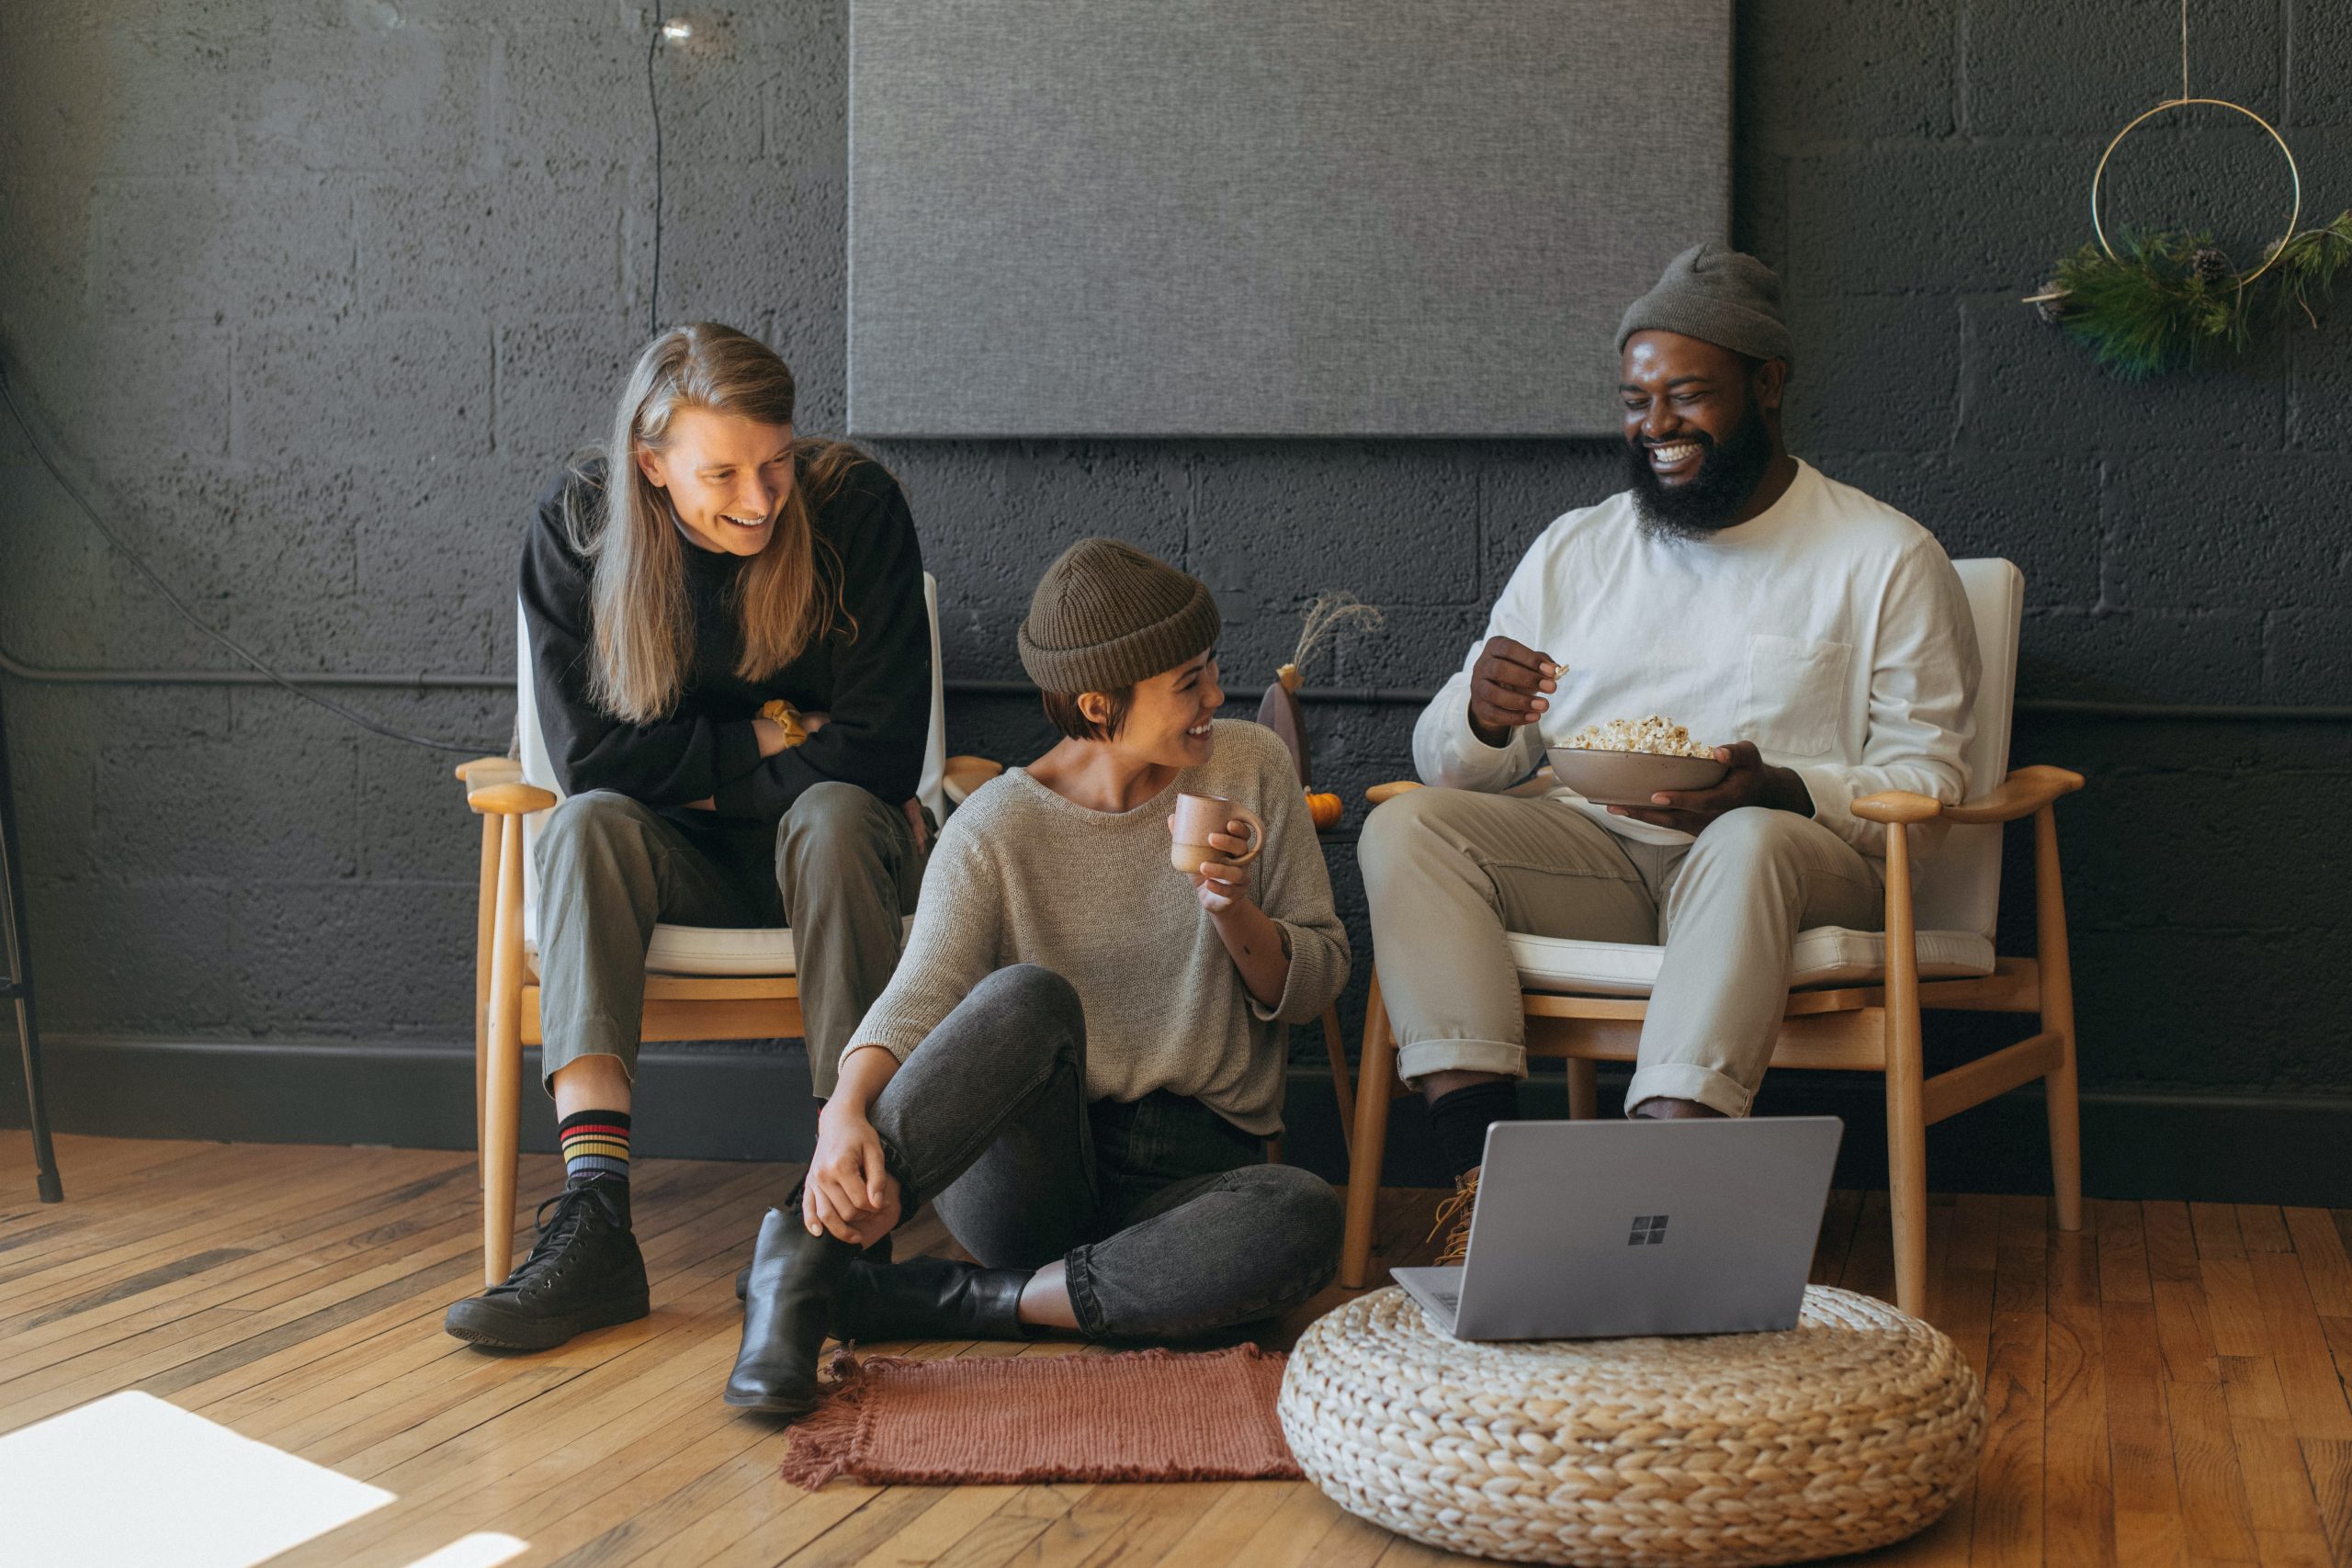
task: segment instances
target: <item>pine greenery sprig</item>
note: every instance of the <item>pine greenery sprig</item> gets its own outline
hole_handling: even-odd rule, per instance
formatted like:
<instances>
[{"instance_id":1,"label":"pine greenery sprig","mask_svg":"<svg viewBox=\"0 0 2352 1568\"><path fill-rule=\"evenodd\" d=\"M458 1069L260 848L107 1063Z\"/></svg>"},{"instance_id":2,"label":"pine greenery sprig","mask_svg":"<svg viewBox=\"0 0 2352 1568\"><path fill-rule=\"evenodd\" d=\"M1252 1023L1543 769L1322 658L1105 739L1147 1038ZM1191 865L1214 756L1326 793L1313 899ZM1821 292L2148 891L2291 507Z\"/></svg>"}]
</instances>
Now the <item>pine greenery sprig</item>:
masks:
<instances>
[{"instance_id":1,"label":"pine greenery sprig","mask_svg":"<svg viewBox=\"0 0 2352 1568\"><path fill-rule=\"evenodd\" d=\"M2068 333L2087 344L2096 361L2129 379L2209 361L2222 350L2242 354L2250 344L2256 325L2300 312L2313 327L2320 321L2316 309L2352 258L2352 210L2326 225L2299 231L2277 246L2277 262L2249 285L2243 286L2206 233L2171 233L2128 240L2119 258L2090 243L2060 263L2056 276L2040 296Z\"/></svg>"}]
</instances>

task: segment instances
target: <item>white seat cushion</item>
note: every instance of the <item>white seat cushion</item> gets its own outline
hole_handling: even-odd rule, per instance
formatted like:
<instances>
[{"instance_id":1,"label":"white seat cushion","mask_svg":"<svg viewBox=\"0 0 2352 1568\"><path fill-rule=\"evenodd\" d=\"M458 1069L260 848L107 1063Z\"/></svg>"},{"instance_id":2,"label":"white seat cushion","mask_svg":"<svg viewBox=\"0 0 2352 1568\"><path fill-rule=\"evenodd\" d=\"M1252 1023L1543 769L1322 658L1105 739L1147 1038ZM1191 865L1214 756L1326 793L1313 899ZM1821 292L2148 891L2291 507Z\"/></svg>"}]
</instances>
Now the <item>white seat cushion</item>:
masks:
<instances>
[{"instance_id":1,"label":"white seat cushion","mask_svg":"<svg viewBox=\"0 0 2352 1568\"><path fill-rule=\"evenodd\" d=\"M665 924L656 925L649 948L646 966L649 973L681 976L779 976L797 974L794 933L787 928L708 928ZM534 974L538 971L536 942L529 944L529 960ZM912 923L912 916L902 919L901 941Z\"/></svg>"},{"instance_id":2,"label":"white seat cushion","mask_svg":"<svg viewBox=\"0 0 2352 1568\"><path fill-rule=\"evenodd\" d=\"M1664 949L1655 944L1602 942L1508 933L1507 941L1524 988L1537 991L1646 998L1656 982ZM1825 926L1802 931L1793 944L1792 987L1879 982L1884 974L1884 934ZM1922 980L1983 976L1995 971L1993 942L1973 931L1933 931L1917 932L1918 970Z\"/></svg>"}]
</instances>

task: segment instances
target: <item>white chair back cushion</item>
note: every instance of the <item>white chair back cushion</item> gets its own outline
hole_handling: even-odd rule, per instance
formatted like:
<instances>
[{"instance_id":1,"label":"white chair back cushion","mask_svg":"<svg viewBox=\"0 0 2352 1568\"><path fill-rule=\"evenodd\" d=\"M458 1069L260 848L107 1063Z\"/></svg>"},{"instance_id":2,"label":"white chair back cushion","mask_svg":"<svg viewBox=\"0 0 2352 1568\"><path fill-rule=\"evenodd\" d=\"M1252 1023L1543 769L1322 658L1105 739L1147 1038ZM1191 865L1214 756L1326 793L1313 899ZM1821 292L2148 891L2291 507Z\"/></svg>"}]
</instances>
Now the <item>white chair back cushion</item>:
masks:
<instances>
[{"instance_id":1,"label":"white chair back cushion","mask_svg":"<svg viewBox=\"0 0 2352 1568\"><path fill-rule=\"evenodd\" d=\"M665 925L657 927L647 966L658 973L729 975L795 973L795 957L789 931L729 932ZM517 731L519 760L524 779L565 799L566 793L551 761L537 710L529 626L517 597ZM937 819L944 817L944 708L936 580L926 570L923 581L931 648L931 700L925 755L916 794ZM525 930L526 942L536 949L539 892L535 851L544 812L524 818Z\"/></svg>"},{"instance_id":2,"label":"white chair back cushion","mask_svg":"<svg viewBox=\"0 0 2352 1568\"><path fill-rule=\"evenodd\" d=\"M2003 828L1992 825L1951 826L1916 859L1914 889L1919 973L1923 979L1960 978L1993 972ZM1976 730L1967 754L1969 795L1986 793L2007 775L2024 583L2020 570L2004 559L1971 559L1954 563L1966 593L1979 647L1982 670L1975 707ZM1664 949L1657 945L1588 942L1513 932L1506 937L1522 984L1532 989L1595 995L1647 996L1658 974ZM1883 972L1885 944L1883 933L1822 926L1801 932L1792 950L1792 986L1795 987L1875 983Z\"/></svg>"},{"instance_id":3,"label":"white chair back cushion","mask_svg":"<svg viewBox=\"0 0 2352 1568\"><path fill-rule=\"evenodd\" d=\"M1976 728L1967 756L1969 795L1986 794L2007 776L2025 580L2017 566L2002 558L1979 558L1954 562L1972 611L1982 669L1974 711ZM1915 871L1915 906L1918 929L1976 932L1991 942L1997 919L2003 832L2001 825L1951 826L1919 860Z\"/></svg>"}]
</instances>

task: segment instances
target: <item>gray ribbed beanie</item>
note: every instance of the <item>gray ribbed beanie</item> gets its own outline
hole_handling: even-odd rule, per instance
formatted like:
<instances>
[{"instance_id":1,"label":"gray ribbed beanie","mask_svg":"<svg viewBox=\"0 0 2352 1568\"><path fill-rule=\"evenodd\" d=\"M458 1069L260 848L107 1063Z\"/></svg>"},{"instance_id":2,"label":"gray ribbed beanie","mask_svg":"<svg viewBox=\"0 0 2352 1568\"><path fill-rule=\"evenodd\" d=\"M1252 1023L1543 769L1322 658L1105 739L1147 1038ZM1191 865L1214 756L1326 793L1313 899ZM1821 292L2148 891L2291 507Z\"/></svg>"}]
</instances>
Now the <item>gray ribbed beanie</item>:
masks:
<instances>
[{"instance_id":1,"label":"gray ribbed beanie","mask_svg":"<svg viewBox=\"0 0 2352 1568\"><path fill-rule=\"evenodd\" d=\"M1035 592L1030 610L1017 634L1023 667L1042 690L1064 694L1116 691L1175 667L1215 646L1222 622L1206 584L1121 540L1090 537L1069 547L1045 572Z\"/></svg>"},{"instance_id":2,"label":"gray ribbed beanie","mask_svg":"<svg viewBox=\"0 0 2352 1568\"><path fill-rule=\"evenodd\" d=\"M1621 352L1634 333L1647 330L1666 331L1712 343L1755 358L1793 361L1793 339L1781 318L1781 284L1777 273L1756 258L1712 243L1701 243L1673 258L1652 290L1634 302L1622 319L1616 344Z\"/></svg>"}]
</instances>

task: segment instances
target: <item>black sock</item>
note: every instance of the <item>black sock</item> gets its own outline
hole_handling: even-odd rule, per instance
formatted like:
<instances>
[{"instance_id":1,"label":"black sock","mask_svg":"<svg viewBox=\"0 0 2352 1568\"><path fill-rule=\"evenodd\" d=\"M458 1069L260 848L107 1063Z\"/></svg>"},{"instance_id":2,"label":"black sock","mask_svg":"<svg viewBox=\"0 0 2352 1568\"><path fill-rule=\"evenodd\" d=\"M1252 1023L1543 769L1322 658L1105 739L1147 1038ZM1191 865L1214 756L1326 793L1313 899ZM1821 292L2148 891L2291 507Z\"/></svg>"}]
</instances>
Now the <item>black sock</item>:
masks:
<instances>
[{"instance_id":1,"label":"black sock","mask_svg":"<svg viewBox=\"0 0 2352 1568\"><path fill-rule=\"evenodd\" d=\"M1491 1122L1517 1119L1516 1080L1501 1078L1469 1085L1445 1093L1427 1105L1430 1122L1447 1168L1456 1178L1482 1163L1487 1128Z\"/></svg>"}]
</instances>

